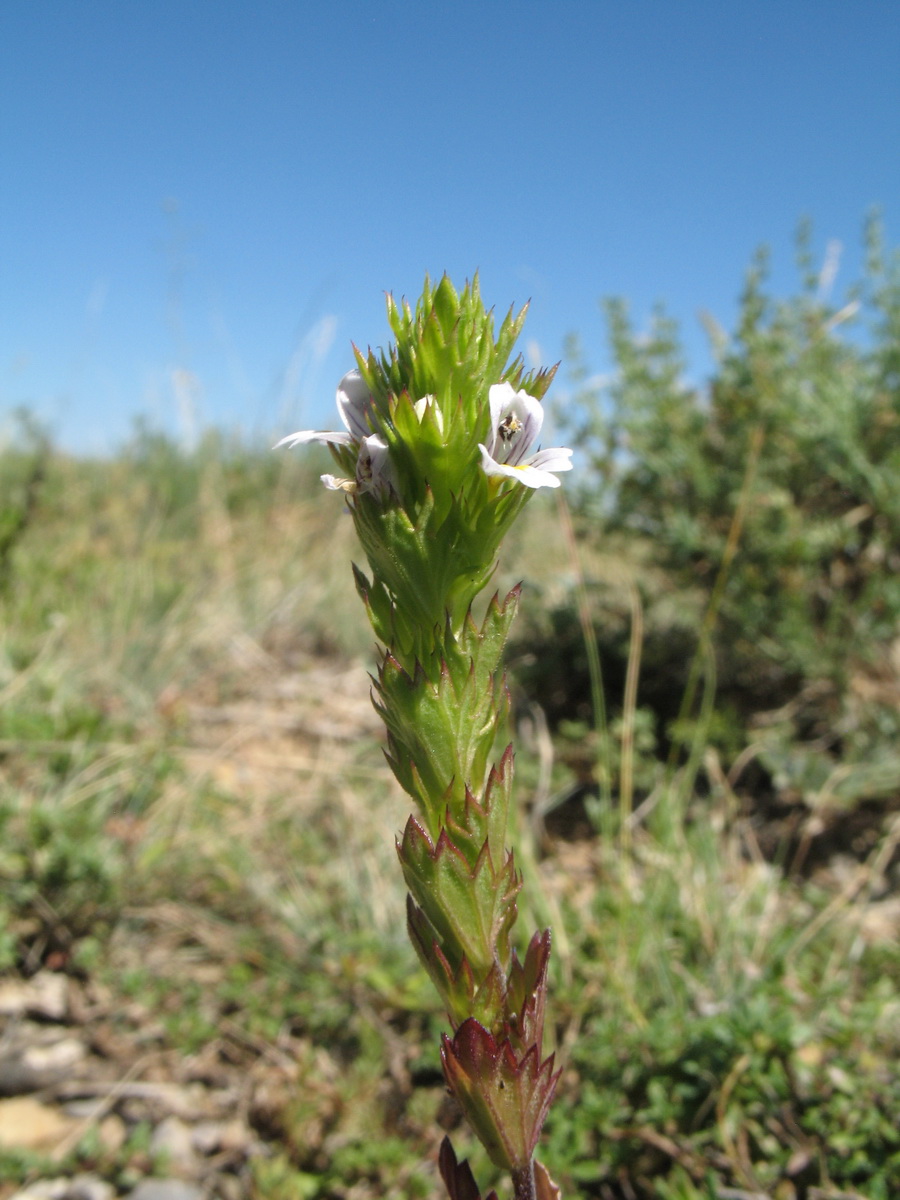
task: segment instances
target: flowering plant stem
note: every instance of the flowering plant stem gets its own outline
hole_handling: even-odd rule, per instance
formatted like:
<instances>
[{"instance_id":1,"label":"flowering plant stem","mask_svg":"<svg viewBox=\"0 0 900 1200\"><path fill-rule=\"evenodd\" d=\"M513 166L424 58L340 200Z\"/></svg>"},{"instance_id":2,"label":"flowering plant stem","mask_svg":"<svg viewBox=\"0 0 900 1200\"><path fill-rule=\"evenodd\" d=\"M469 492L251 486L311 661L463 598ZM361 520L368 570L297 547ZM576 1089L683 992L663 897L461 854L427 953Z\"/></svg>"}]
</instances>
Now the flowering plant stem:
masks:
<instances>
[{"instance_id":1,"label":"flowering plant stem","mask_svg":"<svg viewBox=\"0 0 900 1200\"><path fill-rule=\"evenodd\" d=\"M534 1164L530 1160L523 1168L514 1168L511 1172L515 1200L536 1200Z\"/></svg>"},{"instance_id":2,"label":"flowering plant stem","mask_svg":"<svg viewBox=\"0 0 900 1200\"><path fill-rule=\"evenodd\" d=\"M550 931L535 932L521 960L510 942L521 879L506 844L513 772L513 748L501 741L509 704L501 663L502 650L518 603L519 589L491 600L478 620L472 606L492 577L502 536L537 488L560 486L556 473L570 469L571 450L532 450L543 420L542 400L554 371L525 372L521 358L508 361L526 314L509 312L495 336L493 314L482 305L477 278L458 295L445 276L435 288L428 279L415 310L388 297L388 318L396 342L384 353L354 351L357 365L338 386L337 401L344 431L300 431L278 444L327 443L342 474L322 476L327 488L344 492L368 563L369 574L353 566L357 587L381 646L373 697L387 730L387 761L416 808L396 846L408 893L409 936L446 1009L452 1031L442 1037L441 1058L448 1085L494 1164L510 1173L516 1200L550 1200L559 1193L533 1154L559 1075L542 1051ZM459 1163L446 1138L439 1163L451 1200L482 1200L467 1162Z\"/></svg>"}]
</instances>

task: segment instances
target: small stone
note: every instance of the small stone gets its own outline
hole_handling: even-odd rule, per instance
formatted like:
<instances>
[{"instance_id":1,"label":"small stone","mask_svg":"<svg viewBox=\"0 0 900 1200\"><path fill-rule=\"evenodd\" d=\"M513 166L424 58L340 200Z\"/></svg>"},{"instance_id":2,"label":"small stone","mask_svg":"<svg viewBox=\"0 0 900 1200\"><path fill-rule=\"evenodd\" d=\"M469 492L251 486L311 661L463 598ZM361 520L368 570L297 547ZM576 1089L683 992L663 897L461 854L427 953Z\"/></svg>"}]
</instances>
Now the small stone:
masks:
<instances>
[{"instance_id":1,"label":"small stone","mask_svg":"<svg viewBox=\"0 0 900 1200\"><path fill-rule=\"evenodd\" d=\"M127 1140L128 1133L126 1123L116 1114L108 1114L99 1124L98 1131L100 1142L104 1150L111 1154L117 1153Z\"/></svg>"},{"instance_id":2,"label":"small stone","mask_svg":"<svg viewBox=\"0 0 900 1200\"><path fill-rule=\"evenodd\" d=\"M246 1194L244 1185L238 1176L230 1174L220 1174L216 1181L216 1192L220 1200L243 1200Z\"/></svg>"},{"instance_id":3,"label":"small stone","mask_svg":"<svg viewBox=\"0 0 900 1200\"><path fill-rule=\"evenodd\" d=\"M85 1121L93 1121L102 1110L104 1106L103 1101L95 1097L91 1098L68 1100L63 1105L64 1111L68 1116Z\"/></svg>"},{"instance_id":4,"label":"small stone","mask_svg":"<svg viewBox=\"0 0 900 1200\"><path fill-rule=\"evenodd\" d=\"M175 1178L145 1178L128 1195L127 1200L203 1200L204 1196L203 1190L196 1185Z\"/></svg>"},{"instance_id":5,"label":"small stone","mask_svg":"<svg viewBox=\"0 0 900 1200\"><path fill-rule=\"evenodd\" d=\"M22 1096L0 1101L0 1147L11 1149L39 1150L51 1148L72 1132L78 1123L55 1108L43 1104L31 1097Z\"/></svg>"},{"instance_id":6,"label":"small stone","mask_svg":"<svg viewBox=\"0 0 900 1200\"><path fill-rule=\"evenodd\" d=\"M67 1192L70 1181L65 1178L35 1180L19 1191L13 1194L10 1200L63 1200Z\"/></svg>"},{"instance_id":7,"label":"small stone","mask_svg":"<svg viewBox=\"0 0 900 1200\"><path fill-rule=\"evenodd\" d=\"M203 1156L209 1156L219 1151L222 1141L222 1123L213 1121L203 1121L196 1124L192 1132L192 1144L194 1149Z\"/></svg>"},{"instance_id":8,"label":"small stone","mask_svg":"<svg viewBox=\"0 0 900 1200\"><path fill-rule=\"evenodd\" d=\"M14 1095L39 1090L62 1081L71 1073L72 1068L86 1056L86 1049L83 1043L73 1037L64 1037L45 1044L12 1044L7 1053L0 1057L0 1094Z\"/></svg>"},{"instance_id":9,"label":"small stone","mask_svg":"<svg viewBox=\"0 0 900 1200\"><path fill-rule=\"evenodd\" d=\"M238 1120L226 1121L200 1121L194 1127L192 1133L193 1148L202 1155L209 1156L218 1152L233 1153L246 1151L252 1140L250 1132L244 1124Z\"/></svg>"},{"instance_id":10,"label":"small stone","mask_svg":"<svg viewBox=\"0 0 900 1200\"><path fill-rule=\"evenodd\" d=\"M13 979L0 981L0 1016L21 1016L26 1012L28 999L28 986L26 982Z\"/></svg>"},{"instance_id":11,"label":"small stone","mask_svg":"<svg viewBox=\"0 0 900 1200\"><path fill-rule=\"evenodd\" d=\"M151 1138L150 1149L152 1154L164 1155L170 1165L189 1169L195 1167L197 1162L192 1140L192 1129L178 1117L169 1116L159 1123L154 1130Z\"/></svg>"},{"instance_id":12,"label":"small stone","mask_svg":"<svg viewBox=\"0 0 900 1200\"><path fill-rule=\"evenodd\" d=\"M49 1045L29 1047L25 1052L24 1061L35 1074L46 1075L65 1073L77 1062L84 1058L86 1051L83 1043L74 1038L63 1038Z\"/></svg>"},{"instance_id":13,"label":"small stone","mask_svg":"<svg viewBox=\"0 0 900 1200\"><path fill-rule=\"evenodd\" d=\"M31 1015L58 1022L65 1021L69 1010L69 978L64 974L45 970L38 973L30 980L31 990L28 1009Z\"/></svg>"},{"instance_id":14,"label":"small stone","mask_svg":"<svg viewBox=\"0 0 900 1200\"><path fill-rule=\"evenodd\" d=\"M75 1176L70 1182L64 1200L113 1200L116 1194L114 1186L110 1183L94 1175L85 1174Z\"/></svg>"},{"instance_id":15,"label":"small stone","mask_svg":"<svg viewBox=\"0 0 900 1200\"><path fill-rule=\"evenodd\" d=\"M859 927L861 935L866 942L873 945L895 945L900 927L900 896L896 896L871 903L864 909ZM854 912L853 919L858 921L858 915Z\"/></svg>"},{"instance_id":16,"label":"small stone","mask_svg":"<svg viewBox=\"0 0 900 1200\"><path fill-rule=\"evenodd\" d=\"M27 1184L19 1192L15 1192L10 1196L10 1200L62 1200L68 1186L68 1180L35 1180Z\"/></svg>"},{"instance_id":17,"label":"small stone","mask_svg":"<svg viewBox=\"0 0 900 1200\"><path fill-rule=\"evenodd\" d=\"M19 1016L26 1014L57 1022L64 1021L68 1011L68 978L62 974L45 970L38 972L31 980L7 980L0 983L0 1015Z\"/></svg>"}]
</instances>

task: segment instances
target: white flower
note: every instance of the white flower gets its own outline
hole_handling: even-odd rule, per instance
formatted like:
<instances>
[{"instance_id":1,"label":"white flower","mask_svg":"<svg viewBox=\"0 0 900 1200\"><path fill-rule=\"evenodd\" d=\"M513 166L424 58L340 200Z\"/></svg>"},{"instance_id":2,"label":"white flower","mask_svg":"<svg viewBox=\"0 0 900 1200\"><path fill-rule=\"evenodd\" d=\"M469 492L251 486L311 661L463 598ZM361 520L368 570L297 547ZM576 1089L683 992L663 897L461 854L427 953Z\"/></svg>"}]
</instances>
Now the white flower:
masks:
<instances>
[{"instance_id":1,"label":"white flower","mask_svg":"<svg viewBox=\"0 0 900 1200\"><path fill-rule=\"evenodd\" d=\"M373 398L359 371L355 369L347 373L339 383L336 395L337 407L346 431L301 431L282 438L274 448L319 442L331 445L356 447L356 478L341 478L328 473L319 477L329 490L340 490L351 495L366 492L383 495L393 483L388 445L371 431L369 416L374 407Z\"/></svg>"},{"instance_id":2,"label":"white flower","mask_svg":"<svg viewBox=\"0 0 900 1200\"><path fill-rule=\"evenodd\" d=\"M508 381L490 387L491 434L489 445L479 444L483 469L487 475L508 477L530 488L561 486L554 472L570 471L572 450L560 448L541 450L526 458L527 452L539 434L543 421L543 408L540 402L523 391L515 391Z\"/></svg>"},{"instance_id":3,"label":"white flower","mask_svg":"<svg viewBox=\"0 0 900 1200\"><path fill-rule=\"evenodd\" d=\"M375 434L362 438L358 455L356 475L358 490L362 492L371 492L377 495L383 495L390 487L394 481L388 445Z\"/></svg>"},{"instance_id":4,"label":"white flower","mask_svg":"<svg viewBox=\"0 0 900 1200\"><path fill-rule=\"evenodd\" d=\"M277 442L274 448L289 447L316 442L337 445L352 445L361 443L372 431L367 417L373 409L373 399L366 384L358 370L354 368L341 379L336 392L337 407L346 431L326 432L307 430L288 435Z\"/></svg>"}]
</instances>

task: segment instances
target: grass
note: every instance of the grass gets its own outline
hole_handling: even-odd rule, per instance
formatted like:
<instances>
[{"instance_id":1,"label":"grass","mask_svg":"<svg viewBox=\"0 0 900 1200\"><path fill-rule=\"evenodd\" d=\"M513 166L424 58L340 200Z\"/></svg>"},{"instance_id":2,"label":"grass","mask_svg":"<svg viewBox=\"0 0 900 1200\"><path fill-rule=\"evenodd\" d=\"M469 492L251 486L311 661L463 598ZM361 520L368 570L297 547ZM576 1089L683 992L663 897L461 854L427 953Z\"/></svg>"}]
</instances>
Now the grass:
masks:
<instances>
[{"instance_id":1,"label":"grass","mask_svg":"<svg viewBox=\"0 0 900 1200\"><path fill-rule=\"evenodd\" d=\"M268 1154L254 1160L247 1194L271 1197L399 1197L436 1195L436 1145L458 1118L446 1109L436 1054L442 1018L405 937L401 884L392 842L408 811L384 763L366 692L371 640L351 584L352 529L307 462L209 440L191 457L146 432L115 462L48 459L38 498L8 551L0 620L0 968L28 975L44 965L99 984L159 1023L165 1048L183 1058L224 1045L242 1071L266 1071L248 1115ZM554 925L552 1017L565 1070L540 1151L566 1195L621 1200L686 1200L755 1194L797 1200L855 1195L884 1200L900 1191L900 1085L892 1065L900 1048L900 958L889 920L898 826L873 824L863 850L797 874L764 844L764 812L695 725L692 761L668 772L641 750L641 714L630 678L631 716L610 725L631 776L628 834L601 803L602 837L560 837L582 759L596 760L596 737L584 723L553 749L528 703L543 700L524 669L516 686L522 819L517 850L526 874L522 928L543 921ZM509 544L498 584L526 578L524 605L549 614L578 584L553 505L536 502ZM153 1170L138 1130L113 1161L87 1137L71 1152L70 1165L99 1170L123 1189L136 1170ZM587 566L629 600L654 572L620 546ZM41 1166L13 1153L0 1160L7 1190Z\"/></svg>"}]
</instances>

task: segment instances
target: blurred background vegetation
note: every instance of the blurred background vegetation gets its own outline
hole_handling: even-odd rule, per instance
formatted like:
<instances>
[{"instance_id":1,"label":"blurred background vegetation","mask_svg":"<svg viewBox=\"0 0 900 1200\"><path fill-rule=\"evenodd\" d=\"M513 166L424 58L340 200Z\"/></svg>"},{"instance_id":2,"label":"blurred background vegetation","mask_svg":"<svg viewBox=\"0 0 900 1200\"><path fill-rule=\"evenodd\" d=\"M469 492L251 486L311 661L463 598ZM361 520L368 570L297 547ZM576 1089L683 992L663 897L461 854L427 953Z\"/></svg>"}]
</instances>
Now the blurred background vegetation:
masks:
<instances>
[{"instance_id":1,"label":"blurred background vegetation","mask_svg":"<svg viewBox=\"0 0 900 1200\"><path fill-rule=\"evenodd\" d=\"M565 357L573 393L556 416L580 460L561 506L538 496L507 545L498 584L527 584L509 656L522 817L515 839L525 879L523 928L550 922L556 945L552 1016L565 1069L541 1150L565 1195L627 1200L890 1198L900 1193L900 853L900 259L870 222L865 276L838 301L810 263L808 230L798 237L799 294L783 300L768 295L764 254L751 265L735 331L708 325L718 364L707 387L688 384L677 330L661 308L648 332L636 331L621 300L604 306L616 372L598 385L575 337ZM164 1045L188 1056L217 1045L235 1024L261 1063L271 1049L292 1062L249 1103L249 1119L266 1150L241 1169L242 1193L276 1198L434 1196L436 1143L458 1120L445 1104L436 1046L442 1018L405 938L402 889L391 842L407 811L381 759L378 727L366 699L371 640L351 583L352 529L333 497L322 496L317 454L276 454L211 433L190 453L146 427L112 460L71 459L23 413L0 462L0 967L11 979L51 968L161 1017ZM69 1151L72 1165L124 1179L133 1140L107 1162L89 1136ZM0 1187L9 1191L44 1168L38 1157L0 1150Z\"/></svg>"}]
</instances>

